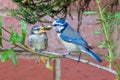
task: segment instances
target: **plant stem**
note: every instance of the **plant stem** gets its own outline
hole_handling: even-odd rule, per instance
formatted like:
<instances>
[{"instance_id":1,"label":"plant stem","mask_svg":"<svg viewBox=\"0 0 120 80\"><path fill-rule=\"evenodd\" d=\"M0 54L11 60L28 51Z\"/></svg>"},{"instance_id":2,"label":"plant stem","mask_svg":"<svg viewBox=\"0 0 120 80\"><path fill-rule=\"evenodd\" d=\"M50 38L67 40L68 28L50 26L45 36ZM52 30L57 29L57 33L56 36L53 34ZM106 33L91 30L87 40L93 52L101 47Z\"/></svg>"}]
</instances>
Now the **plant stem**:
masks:
<instances>
[{"instance_id":1,"label":"plant stem","mask_svg":"<svg viewBox=\"0 0 120 80\"><path fill-rule=\"evenodd\" d=\"M96 0L98 7L98 11L99 9L100 16L102 23L103 26L102 26L104 30L105 37L107 42L109 52L110 62L109 68L110 67L111 69L112 61L112 55L113 57L111 48L110 44L110 42L109 33L107 27L105 23L105 20L103 16L102 10L100 4L100 0Z\"/></svg>"},{"instance_id":2,"label":"plant stem","mask_svg":"<svg viewBox=\"0 0 120 80\"><path fill-rule=\"evenodd\" d=\"M110 40L109 36L109 32L108 27L105 23L106 22L104 18L100 4L100 0L96 0L96 4L97 3L100 16L102 23L101 21L104 32L107 43L109 54L110 63L110 67L112 67L112 63L114 63L117 73L117 77L119 80L120 76L120 68L118 64L117 63L115 56L113 52L113 50Z\"/></svg>"}]
</instances>

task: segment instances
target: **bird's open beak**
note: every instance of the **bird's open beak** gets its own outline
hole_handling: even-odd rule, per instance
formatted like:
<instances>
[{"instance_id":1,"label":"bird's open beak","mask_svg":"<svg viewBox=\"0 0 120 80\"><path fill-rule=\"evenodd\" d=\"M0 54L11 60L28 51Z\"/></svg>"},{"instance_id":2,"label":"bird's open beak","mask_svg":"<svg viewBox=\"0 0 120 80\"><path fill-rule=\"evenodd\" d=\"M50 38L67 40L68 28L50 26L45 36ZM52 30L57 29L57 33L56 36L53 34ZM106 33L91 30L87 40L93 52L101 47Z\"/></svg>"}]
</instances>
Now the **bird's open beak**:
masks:
<instances>
[{"instance_id":1,"label":"bird's open beak","mask_svg":"<svg viewBox=\"0 0 120 80\"><path fill-rule=\"evenodd\" d=\"M40 33L45 33L47 29L48 30L52 29L52 26L47 26L49 27L43 27L40 29Z\"/></svg>"},{"instance_id":2,"label":"bird's open beak","mask_svg":"<svg viewBox=\"0 0 120 80\"><path fill-rule=\"evenodd\" d=\"M45 33L46 31L47 30L43 27L38 31L41 33Z\"/></svg>"}]
</instances>

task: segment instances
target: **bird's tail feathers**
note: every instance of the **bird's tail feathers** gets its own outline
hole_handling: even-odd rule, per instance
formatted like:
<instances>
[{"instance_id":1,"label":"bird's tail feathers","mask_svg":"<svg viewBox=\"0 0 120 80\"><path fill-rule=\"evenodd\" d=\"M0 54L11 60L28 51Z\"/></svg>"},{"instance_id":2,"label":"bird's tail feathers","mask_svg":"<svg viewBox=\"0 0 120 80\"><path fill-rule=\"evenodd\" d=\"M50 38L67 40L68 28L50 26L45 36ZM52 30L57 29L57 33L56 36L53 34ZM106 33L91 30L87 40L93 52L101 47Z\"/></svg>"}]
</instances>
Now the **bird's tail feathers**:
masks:
<instances>
[{"instance_id":1,"label":"bird's tail feathers","mask_svg":"<svg viewBox=\"0 0 120 80\"><path fill-rule=\"evenodd\" d=\"M93 52L91 50L84 48L81 50L89 55L98 62L102 62L102 59Z\"/></svg>"}]
</instances>

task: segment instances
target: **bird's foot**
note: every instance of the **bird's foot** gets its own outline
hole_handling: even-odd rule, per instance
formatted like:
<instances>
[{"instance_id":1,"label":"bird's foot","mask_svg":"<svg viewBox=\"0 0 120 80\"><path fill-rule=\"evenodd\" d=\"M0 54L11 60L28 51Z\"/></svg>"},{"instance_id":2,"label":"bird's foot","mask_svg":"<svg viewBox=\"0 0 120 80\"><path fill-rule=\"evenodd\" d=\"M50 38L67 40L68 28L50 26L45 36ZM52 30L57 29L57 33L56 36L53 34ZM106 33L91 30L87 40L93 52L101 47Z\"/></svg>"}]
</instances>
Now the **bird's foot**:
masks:
<instances>
[{"instance_id":1,"label":"bird's foot","mask_svg":"<svg viewBox=\"0 0 120 80\"><path fill-rule=\"evenodd\" d=\"M64 52L66 53L62 53L62 56L64 59L66 55L70 55L72 53L70 52Z\"/></svg>"},{"instance_id":2,"label":"bird's foot","mask_svg":"<svg viewBox=\"0 0 120 80\"><path fill-rule=\"evenodd\" d=\"M80 53L78 58L78 62L80 62L81 53Z\"/></svg>"},{"instance_id":3,"label":"bird's foot","mask_svg":"<svg viewBox=\"0 0 120 80\"><path fill-rule=\"evenodd\" d=\"M43 50L39 50L39 53L42 53Z\"/></svg>"},{"instance_id":4,"label":"bird's foot","mask_svg":"<svg viewBox=\"0 0 120 80\"><path fill-rule=\"evenodd\" d=\"M78 59L78 62L80 62L80 56Z\"/></svg>"},{"instance_id":5,"label":"bird's foot","mask_svg":"<svg viewBox=\"0 0 120 80\"><path fill-rule=\"evenodd\" d=\"M43 50L36 49L33 51L40 53L42 53Z\"/></svg>"}]
</instances>

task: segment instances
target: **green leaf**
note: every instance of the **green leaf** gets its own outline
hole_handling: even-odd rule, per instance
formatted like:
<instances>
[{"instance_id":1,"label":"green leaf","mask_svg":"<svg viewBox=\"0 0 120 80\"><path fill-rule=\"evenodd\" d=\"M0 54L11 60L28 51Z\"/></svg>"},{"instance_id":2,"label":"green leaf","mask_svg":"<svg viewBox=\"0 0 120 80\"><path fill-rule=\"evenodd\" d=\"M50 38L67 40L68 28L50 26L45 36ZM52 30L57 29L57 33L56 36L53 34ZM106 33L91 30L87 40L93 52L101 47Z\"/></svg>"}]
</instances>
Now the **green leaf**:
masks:
<instances>
[{"instance_id":1,"label":"green leaf","mask_svg":"<svg viewBox=\"0 0 120 80\"><path fill-rule=\"evenodd\" d=\"M82 14L87 15L92 15L98 13L95 11L86 11Z\"/></svg>"},{"instance_id":2,"label":"green leaf","mask_svg":"<svg viewBox=\"0 0 120 80\"><path fill-rule=\"evenodd\" d=\"M46 68L47 68L52 71L53 71L53 66L50 65L50 60L48 59L46 63Z\"/></svg>"},{"instance_id":3,"label":"green leaf","mask_svg":"<svg viewBox=\"0 0 120 80\"><path fill-rule=\"evenodd\" d=\"M0 26L2 26L3 25L2 16L0 16Z\"/></svg>"},{"instance_id":4,"label":"green leaf","mask_svg":"<svg viewBox=\"0 0 120 80\"><path fill-rule=\"evenodd\" d=\"M22 42L22 38L17 32L13 32L12 31L11 36L9 40L10 43L14 44L20 42Z\"/></svg>"},{"instance_id":5,"label":"green leaf","mask_svg":"<svg viewBox=\"0 0 120 80\"><path fill-rule=\"evenodd\" d=\"M23 20L21 20L20 23L22 27L22 36L23 40L22 38L22 43L25 44L26 34L27 36L27 29L28 31L27 26L27 25L25 21Z\"/></svg>"},{"instance_id":6,"label":"green leaf","mask_svg":"<svg viewBox=\"0 0 120 80\"><path fill-rule=\"evenodd\" d=\"M98 47L101 48L107 48L108 46L107 47L107 42L105 41L103 42L101 42Z\"/></svg>"},{"instance_id":7,"label":"green leaf","mask_svg":"<svg viewBox=\"0 0 120 80\"><path fill-rule=\"evenodd\" d=\"M99 30L97 30L91 33L94 34L101 34L104 33Z\"/></svg>"},{"instance_id":8,"label":"green leaf","mask_svg":"<svg viewBox=\"0 0 120 80\"><path fill-rule=\"evenodd\" d=\"M53 57L54 58L56 57L54 55L51 55L47 58L49 58L50 61Z\"/></svg>"},{"instance_id":9,"label":"green leaf","mask_svg":"<svg viewBox=\"0 0 120 80\"><path fill-rule=\"evenodd\" d=\"M108 54L104 56L104 59L109 62L110 60L109 55Z\"/></svg>"},{"instance_id":10,"label":"green leaf","mask_svg":"<svg viewBox=\"0 0 120 80\"><path fill-rule=\"evenodd\" d=\"M114 16L116 19L120 19L120 12L117 12L117 14L116 12Z\"/></svg>"},{"instance_id":11,"label":"green leaf","mask_svg":"<svg viewBox=\"0 0 120 80\"><path fill-rule=\"evenodd\" d=\"M2 17L0 15L0 36L2 36L2 28L3 22L2 21ZM2 38L0 38L0 46L3 46L2 42Z\"/></svg>"},{"instance_id":12,"label":"green leaf","mask_svg":"<svg viewBox=\"0 0 120 80\"><path fill-rule=\"evenodd\" d=\"M0 54L0 58L1 60L2 53Z\"/></svg>"},{"instance_id":13,"label":"green leaf","mask_svg":"<svg viewBox=\"0 0 120 80\"><path fill-rule=\"evenodd\" d=\"M109 56L109 54L108 54L104 56L104 59L109 62L113 61L113 59L114 61L113 56Z\"/></svg>"},{"instance_id":14,"label":"green leaf","mask_svg":"<svg viewBox=\"0 0 120 80\"><path fill-rule=\"evenodd\" d=\"M18 64L17 56L15 55L16 56L12 57L12 64L15 66L19 65Z\"/></svg>"},{"instance_id":15,"label":"green leaf","mask_svg":"<svg viewBox=\"0 0 120 80\"><path fill-rule=\"evenodd\" d=\"M12 57L14 53L13 49L8 49L10 50L7 50L1 53L0 60L1 58L1 62L5 62L9 60L11 57L11 55Z\"/></svg>"}]
</instances>

